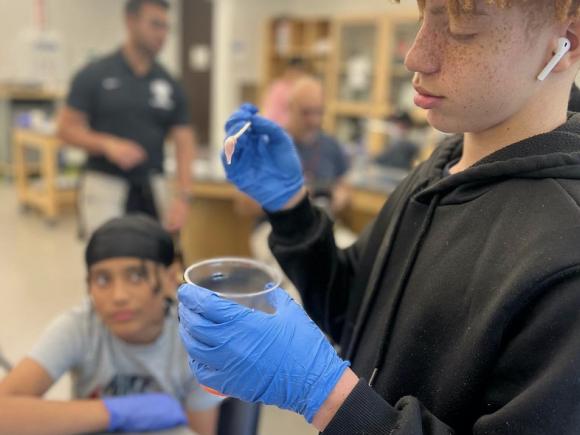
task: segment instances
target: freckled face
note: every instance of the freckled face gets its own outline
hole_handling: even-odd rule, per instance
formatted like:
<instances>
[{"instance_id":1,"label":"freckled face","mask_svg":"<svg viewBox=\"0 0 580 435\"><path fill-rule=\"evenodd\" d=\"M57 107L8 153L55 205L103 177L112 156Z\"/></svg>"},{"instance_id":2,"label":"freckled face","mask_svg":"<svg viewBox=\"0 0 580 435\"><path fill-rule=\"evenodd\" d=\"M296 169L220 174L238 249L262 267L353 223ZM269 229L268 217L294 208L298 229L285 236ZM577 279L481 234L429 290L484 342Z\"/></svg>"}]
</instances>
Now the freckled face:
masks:
<instances>
[{"instance_id":1,"label":"freckled face","mask_svg":"<svg viewBox=\"0 0 580 435\"><path fill-rule=\"evenodd\" d=\"M447 0L427 0L422 25L414 44L406 57L406 67L415 73L414 84L419 88L419 96L426 95L426 99L419 98L418 105L428 105L428 121L434 127L442 131L451 133L482 132L508 120L522 110L533 97L537 88L536 77L542 68L549 40L546 29L539 29L532 35L526 25L526 14L518 7L503 9L477 1L475 15L452 17L447 13ZM428 96L442 97L432 99Z\"/></svg>"}]
</instances>

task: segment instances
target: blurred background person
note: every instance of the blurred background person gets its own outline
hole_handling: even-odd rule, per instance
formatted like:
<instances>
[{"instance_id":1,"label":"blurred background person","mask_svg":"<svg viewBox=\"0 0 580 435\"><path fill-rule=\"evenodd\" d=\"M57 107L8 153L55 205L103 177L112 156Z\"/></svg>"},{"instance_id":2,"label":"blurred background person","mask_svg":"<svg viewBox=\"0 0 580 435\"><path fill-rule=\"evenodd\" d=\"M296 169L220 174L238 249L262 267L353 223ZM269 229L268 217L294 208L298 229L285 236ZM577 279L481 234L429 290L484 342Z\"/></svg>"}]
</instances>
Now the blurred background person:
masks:
<instances>
[{"instance_id":1,"label":"blurred background person","mask_svg":"<svg viewBox=\"0 0 580 435\"><path fill-rule=\"evenodd\" d=\"M127 38L122 47L111 54L83 68L74 78L65 106L60 115L58 126L59 135L65 141L88 152L89 156L81 182L79 205L82 232L87 235L104 222L127 212L142 212L160 220L169 231L176 232L184 225L190 197L191 170L194 148L194 134L190 125L186 98L182 88L156 60L164 45L169 29L168 2L164 0L128 0L125 6ZM177 192L170 201L164 170L164 144L168 138L176 144L177 178Z\"/></svg>"},{"instance_id":2,"label":"blurred background person","mask_svg":"<svg viewBox=\"0 0 580 435\"><path fill-rule=\"evenodd\" d=\"M292 138L303 166L305 182L312 200L332 217L336 219L349 203L350 189L346 181L346 176L349 169L349 162L341 145L335 138L325 133L322 128L324 112L324 94L322 85L319 80L310 76L304 76L295 83L290 92L287 131ZM259 223L252 234L250 244L254 257L274 267L279 267L269 248L268 237L271 231L271 225L260 216ZM349 246L355 239L354 233L338 222L335 226L335 238L339 246ZM261 215L261 207L248 197L242 197L240 208L248 215L250 210ZM285 288L293 289L292 284L285 278ZM299 297L294 291L292 296Z\"/></svg>"},{"instance_id":3,"label":"blurred background person","mask_svg":"<svg viewBox=\"0 0 580 435\"><path fill-rule=\"evenodd\" d=\"M317 199L319 203L326 202L327 211L334 215L344 209L348 202L350 193L345 178L349 168L349 163L341 144L332 136L325 133L322 128L324 113L324 94L322 85L320 81L310 76L305 76L297 81L291 91L289 98L289 115L286 129L293 139L303 165L306 184L308 185L311 197Z\"/></svg>"},{"instance_id":4,"label":"blurred background person","mask_svg":"<svg viewBox=\"0 0 580 435\"><path fill-rule=\"evenodd\" d=\"M263 109L262 111L264 116L274 121L285 128L289 122L290 100L290 95L295 84L298 80L306 75L306 64L302 58L298 57L293 57L288 62L286 68L280 77L273 82L266 91L262 105Z\"/></svg>"},{"instance_id":5,"label":"blurred background person","mask_svg":"<svg viewBox=\"0 0 580 435\"><path fill-rule=\"evenodd\" d=\"M412 140L411 136L415 126L413 121L407 112L400 112L391 116L387 119L389 142L382 153L376 157L375 162L383 166L392 167L407 170L411 169L418 155L420 149L419 145Z\"/></svg>"}]
</instances>

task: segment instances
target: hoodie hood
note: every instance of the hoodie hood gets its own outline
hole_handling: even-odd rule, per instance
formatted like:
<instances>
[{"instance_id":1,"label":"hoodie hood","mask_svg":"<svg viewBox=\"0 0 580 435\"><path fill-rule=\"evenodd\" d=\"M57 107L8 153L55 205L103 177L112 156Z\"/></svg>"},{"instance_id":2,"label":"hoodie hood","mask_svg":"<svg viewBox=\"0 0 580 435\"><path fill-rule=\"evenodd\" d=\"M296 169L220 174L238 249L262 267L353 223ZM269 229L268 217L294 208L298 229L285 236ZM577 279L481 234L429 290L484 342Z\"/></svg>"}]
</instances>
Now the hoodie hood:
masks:
<instances>
[{"instance_id":1,"label":"hoodie hood","mask_svg":"<svg viewBox=\"0 0 580 435\"><path fill-rule=\"evenodd\" d=\"M423 203L430 203L434 196L439 196L441 204L462 203L473 199L485 193L495 184L506 179L541 179L545 178L580 179L580 114L570 114L566 123L550 132L531 137L503 148L481 160L471 167L460 173L443 177L445 165L461 156L463 144L462 137L454 136L443 143L436 152L428 167L424 168L425 179L421 186L428 186L416 195L415 199Z\"/></svg>"}]
</instances>

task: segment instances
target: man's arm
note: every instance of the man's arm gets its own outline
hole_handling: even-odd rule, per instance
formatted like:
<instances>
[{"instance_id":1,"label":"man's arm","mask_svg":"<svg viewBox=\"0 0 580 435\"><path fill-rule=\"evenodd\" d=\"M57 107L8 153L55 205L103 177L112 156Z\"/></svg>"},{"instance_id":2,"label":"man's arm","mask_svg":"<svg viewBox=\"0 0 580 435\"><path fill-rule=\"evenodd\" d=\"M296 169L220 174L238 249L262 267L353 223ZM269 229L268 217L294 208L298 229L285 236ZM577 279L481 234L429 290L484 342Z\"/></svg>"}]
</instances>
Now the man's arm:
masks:
<instances>
[{"instance_id":1,"label":"man's arm","mask_svg":"<svg viewBox=\"0 0 580 435\"><path fill-rule=\"evenodd\" d=\"M194 432L200 435L216 435L217 431L219 412L219 407L215 407L207 410L199 411L188 410L187 414L189 426Z\"/></svg>"},{"instance_id":2,"label":"man's arm","mask_svg":"<svg viewBox=\"0 0 580 435\"><path fill-rule=\"evenodd\" d=\"M192 127L185 125L173 127L170 133L170 139L174 142L176 149L176 173L179 192L184 192L186 193L190 191L192 178L192 163L194 159L197 140L193 129Z\"/></svg>"},{"instance_id":3,"label":"man's arm","mask_svg":"<svg viewBox=\"0 0 580 435\"><path fill-rule=\"evenodd\" d=\"M345 209L349 202L352 194L352 190L347 181L345 177L341 177L336 183L333 187L332 192L332 211L335 213L339 213Z\"/></svg>"},{"instance_id":4,"label":"man's arm","mask_svg":"<svg viewBox=\"0 0 580 435\"><path fill-rule=\"evenodd\" d=\"M170 139L175 143L176 157L176 177L177 189L176 196L172 202L167 218L166 227L168 231L175 232L181 229L185 223L189 206L192 178L192 163L194 159L196 142L195 134L192 128L187 125L179 125L172 128L170 135Z\"/></svg>"},{"instance_id":5,"label":"man's arm","mask_svg":"<svg viewBox=\"0 0 580 435\"><path fill-rule=\"evenodd\" d=\"M106 143L111 139L111 135L97 132L93 130L89 127L88 118L85 113L70 106L64 106L59 113L57 124L58 129L57 133L61 140L86 151L91 154L98 155L106 155Z\"/></svg>"},{"instance_id":6,"label":"man's arm","mask_svg":"<svg viewBox=\"0 0 580 435\"><path fill-rule=\"evenodd\" d=\"M351 195L351 189L347 181L347 174L349 170L350 164L343 147L337 140L333 138L334 148L334 154L333 158L335 170L335 174L337 178L332 190L332 209L334 213L340 213L349 203Z\"/></svg>"},{"instance_id":7,"label":"man's arm","mask_svg":"<svg viewBox=\"0 0 580 435\"><path fill-rule=\"evenodd\" d=\"M62 434L62 435L103 431L108 428L109 420L109 415L102 401L94 400L60 402L44 400L40 398L53 384L53 380L46 370L39 364L30 358L26 358L15 367L0 383L0 435L17 433L24 435Z\"/></svg>"},{"instance_id":8,"label":"man's arm","mask_svg":"<svg viewBox=\"0 0 580 435\"><path fill-rule=\"evenodd\" d=\"M104 156L124 170L128 170L143 162L147 156L143 148L133 141L124 139L108 134L95 131L90 128L87 116L84 112L78 110L70 106L65 106L59 114L58 121L58 135L60 139L67 143L82 149L91 154Z\"/></svg>"}]
</instances>

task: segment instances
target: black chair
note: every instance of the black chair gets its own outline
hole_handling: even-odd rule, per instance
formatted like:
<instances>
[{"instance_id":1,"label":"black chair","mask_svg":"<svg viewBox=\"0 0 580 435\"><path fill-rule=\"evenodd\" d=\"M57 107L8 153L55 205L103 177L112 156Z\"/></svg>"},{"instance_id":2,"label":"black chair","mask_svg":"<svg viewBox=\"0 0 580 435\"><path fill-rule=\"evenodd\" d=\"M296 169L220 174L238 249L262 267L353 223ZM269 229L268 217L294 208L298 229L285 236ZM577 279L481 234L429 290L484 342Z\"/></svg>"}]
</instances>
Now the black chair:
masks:
<instances>
[{"instance_id":1,"label":"black chair","mask_svg":"<svg viewBox=\"0 0 580 435\"><path fill-rule=\"evenodd\" d=\"M218 426L218 435L257 435L260 410L260 404L246 403L233 398L226 398L222 404L220 410L220 414Z\"/></svg>"}]
</instances>

